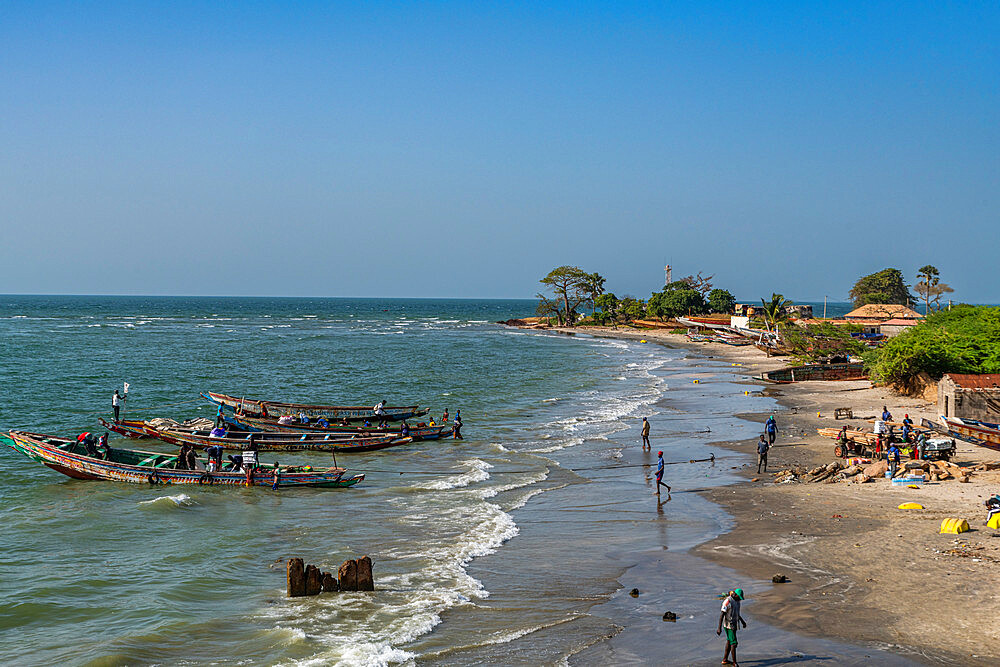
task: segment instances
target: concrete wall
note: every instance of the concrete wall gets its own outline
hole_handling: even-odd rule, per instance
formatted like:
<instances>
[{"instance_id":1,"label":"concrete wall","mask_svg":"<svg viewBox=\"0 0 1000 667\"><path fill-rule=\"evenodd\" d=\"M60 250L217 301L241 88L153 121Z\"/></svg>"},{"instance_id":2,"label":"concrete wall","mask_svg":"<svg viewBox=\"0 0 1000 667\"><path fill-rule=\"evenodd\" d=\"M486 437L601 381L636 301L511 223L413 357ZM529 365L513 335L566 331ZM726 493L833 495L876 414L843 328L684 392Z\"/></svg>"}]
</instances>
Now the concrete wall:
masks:
<instances>
[{"instance_id":1,"label":"concrete wall","mask_svg":"<svg viewBox=\"0 0 1000 667\"><path fill-rule=\"evenodd\" d=\"M939 414L951 417L957 417L990 422L1000 422L1000 412L993 405L1000 405L1000 389L961 389L947 376L938 383L938 408Z\"/></svg>"}]
</instances>

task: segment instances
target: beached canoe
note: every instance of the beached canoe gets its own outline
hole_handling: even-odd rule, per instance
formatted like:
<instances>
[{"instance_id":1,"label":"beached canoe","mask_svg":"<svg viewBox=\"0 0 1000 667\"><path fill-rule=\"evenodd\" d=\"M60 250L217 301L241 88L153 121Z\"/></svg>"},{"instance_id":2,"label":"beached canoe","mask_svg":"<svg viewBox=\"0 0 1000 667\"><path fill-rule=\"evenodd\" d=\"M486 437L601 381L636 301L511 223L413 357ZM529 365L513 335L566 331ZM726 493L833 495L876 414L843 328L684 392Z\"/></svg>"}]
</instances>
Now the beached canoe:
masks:
<instances>
[{"instance_id":1,"label":"beached canoe","mask_svg":"<svg viewBox=\"0 0 1000 667\"><path fill-rule=\"evenodd\" d=\"M821 380L826 381L856 380L867 379L868 375L862 363L842 363L840 364L814 364L785 368L763 373L759 379L775 383L786 383Z\"/></svg>"},{"instance_id":2,"label":"beached canoe","mask_svg":"<svg viewBox=\"0 0 1000 667\"><path fill-rule=\"evenodd\" d=\"M277 417L288 414L297 415L302 413L311 418L323 417L332 422L346 418L352 421L381 419L375 415L374 407L352 406L315 405L242 398L213 392L204 392L201 396L231 412L241 412L246 415L256 417ZM385 406L382 420L395 421L420 416L428 413L430 409L420 409L418 405L409 406Z\"/></svg>"},{"instance_id":3,"label":"beached canoe","mask_svg":"<svg viewBox=\"0 0 1000 667\"><path fill-rule=\"evenodd\" d=\"M962 418L941 416L940 420L945 426L945 430L951 435L980 446L1000 451L1000 424Z\"/></svg>"},{"instance_id":4,"label":"beached canoe","mask_svg":"<svg viewBox=\"0 0 1000 667\"><path fill-rule=\"evenodd\" d=\"M228 431L225 436L211 436L211 431L178 427L155 427L142 420L126 420L115 423L100 419L101 424L106 428L120 434L130 433L135 437L142 435L158 439L169 444L178 445L188 444L201 449L218 444L229 451L246 449L251 443L251 436L257 451L282 452L310 451L329 452L358 452L379 450L411 443L414 438L383 434L366 437L354 437L341 434L303 433L273 433L238 431Z\"/></svg>"},{"instance_id":5,"label":"beached canoe","mask_svg":"<svg viewBox=\"0 0 1000 667\"><path fill-rule=\"evenodd\" d=\"M21 431L10 431L9 437L2 437L3 443L31 459L72 478L88 480L100 480L147 484L190 484L236 486L265 486L275 488L305 487L334 488L353 486L364 479L363 473L345 478L345 469L336 467L314 469L308 466L289 466L259 465L249 470L206 472L205 461L199 460L197 470L177 470L177 455L113 448L109 451L107 460L88 456L84 446L75 440Z\"/></svg>"},{"instance_id":6,"label":"beached canoe","mask_svg":"<svg viewBox=\"0 0 1000 667\"><path fill-rule=\"evenodd\" d=\"M339 425L319 426L314 419L309 424L303 424L296 421L292 423L281 423L276 419L251 417L244 415L225 415L226 422L242 430L257 432L310 433L331 434L347 437L360 433L367 436L382 436L391 435L397 437L403 437L398 427L380 429L373 427L367 428L356 426L343 426ZM436 425L434 426L416 426L409 429L408 436L415 440L432 440L452 435L453 429L450 425Z\"/></svg>"}]
</instances>

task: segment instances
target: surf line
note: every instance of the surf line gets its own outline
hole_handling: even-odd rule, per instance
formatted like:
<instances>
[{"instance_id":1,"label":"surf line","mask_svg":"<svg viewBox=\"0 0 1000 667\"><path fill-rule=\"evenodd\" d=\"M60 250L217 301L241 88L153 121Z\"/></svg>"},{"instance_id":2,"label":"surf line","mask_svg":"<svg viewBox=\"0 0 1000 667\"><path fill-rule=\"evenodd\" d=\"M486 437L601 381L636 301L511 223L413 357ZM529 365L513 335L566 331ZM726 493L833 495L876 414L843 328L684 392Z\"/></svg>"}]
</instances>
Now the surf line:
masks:
<instances>
[{"instance_id":1,"label":"surf line","mask_svg":"<svg viewBox=\"0 0 1000 667\"><path fill-rule=\"evenodd\" d=\"M654 463L644 463L640 464L628 464L599 466L579 468L563 468L566 470L574 472L596 470L608 470L630 468L653 467ZM410 470L402 471L379 470L373 469L360 469L356 472L368 473L403 474L417 474L438 475L453 474L458 471L414 471ZM713 462L724 459L736 457L716 457L712 453L709 458L666 462L665 465L675 465ZM537 472L537 468L530 470L500 470L497 474L523 474Z\"/></svg>"}]
</instances>

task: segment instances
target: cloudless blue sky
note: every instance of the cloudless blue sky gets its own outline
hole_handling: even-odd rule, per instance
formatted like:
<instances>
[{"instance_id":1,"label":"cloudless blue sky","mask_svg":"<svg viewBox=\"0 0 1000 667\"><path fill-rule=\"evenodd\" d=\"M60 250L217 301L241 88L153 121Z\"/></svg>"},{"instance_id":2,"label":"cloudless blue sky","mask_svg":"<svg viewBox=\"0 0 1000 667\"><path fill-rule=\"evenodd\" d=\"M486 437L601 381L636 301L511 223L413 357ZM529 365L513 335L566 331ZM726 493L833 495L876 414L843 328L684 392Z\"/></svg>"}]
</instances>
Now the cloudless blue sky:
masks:
<instances>
[{"instance_id":1,"label":"cloudless blue sky","mask_svg":"<svg viewBox=\"0 0 1000 667\"><path fill-rule=\"evenodd\" d=\"M376 3L4 2L0 7L0 219L4 253L0 293L50 293L531 297L549 268L571 263L606 275L610 290L644 297L662 285L664 263L675 266L675 277L703 270L743 299L780 291L796 300L843 299L856 277L891 265L913 281L920 265L934 263L962 301L1000 302L1000 3Z\"/></svg>"}]
</instances>

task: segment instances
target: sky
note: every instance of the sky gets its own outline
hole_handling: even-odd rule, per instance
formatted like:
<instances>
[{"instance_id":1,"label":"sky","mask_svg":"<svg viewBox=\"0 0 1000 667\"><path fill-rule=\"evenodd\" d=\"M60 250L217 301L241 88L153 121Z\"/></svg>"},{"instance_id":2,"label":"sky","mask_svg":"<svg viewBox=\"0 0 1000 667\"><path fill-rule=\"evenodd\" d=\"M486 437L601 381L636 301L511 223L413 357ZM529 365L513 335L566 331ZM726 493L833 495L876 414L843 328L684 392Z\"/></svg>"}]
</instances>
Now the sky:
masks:
<instances>
[{"instance_id":1,"label":"sky","mask_svg":"<svg viewBox=\"0 0 1000 667\"><path fill-rule=\"evenodd\" d=\"M857 277L889 266L901 269L912 284L921 265L934 264L960 301L1000 303L1000 39L1000 4L993 2L449 3L80 2L0 3L0 228L4 260L0 293L452 297L532 297L550 268L568 264L604 274L611 292L644 297L662 286L667 262L677 277L701 271L744 300L780 292L795 300L844 300Z\"/></svg>"}]
</instances>

